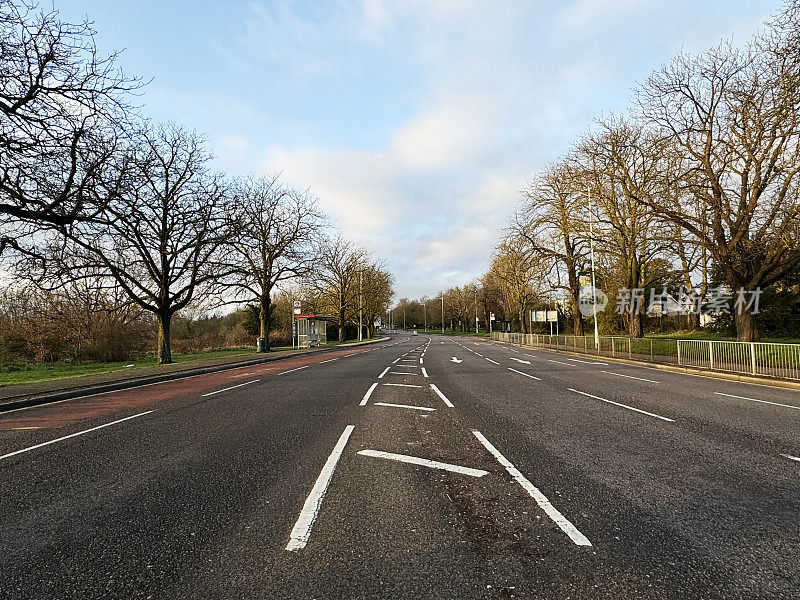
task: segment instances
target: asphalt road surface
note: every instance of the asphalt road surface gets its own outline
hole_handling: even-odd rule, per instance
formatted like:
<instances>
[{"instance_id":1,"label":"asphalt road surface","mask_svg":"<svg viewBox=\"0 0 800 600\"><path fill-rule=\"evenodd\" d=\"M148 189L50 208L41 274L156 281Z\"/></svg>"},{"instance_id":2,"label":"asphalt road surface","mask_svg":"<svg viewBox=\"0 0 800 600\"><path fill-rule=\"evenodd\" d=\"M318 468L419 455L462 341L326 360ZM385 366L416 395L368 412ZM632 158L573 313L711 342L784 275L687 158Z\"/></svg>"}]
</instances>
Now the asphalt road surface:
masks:
<instances>
[{"instance_id":1,"label":"asphalt road surface","mask_svg":"<svg viewBox=\"0 0 800 600\"><path fill-rule=\"evenodd\" d=\"M800 392L687 375L463 338L398 335L381 344L303 357L0 414L0 598L383 598L787 598L800 596Z\"/></svg>"}]
</instances>

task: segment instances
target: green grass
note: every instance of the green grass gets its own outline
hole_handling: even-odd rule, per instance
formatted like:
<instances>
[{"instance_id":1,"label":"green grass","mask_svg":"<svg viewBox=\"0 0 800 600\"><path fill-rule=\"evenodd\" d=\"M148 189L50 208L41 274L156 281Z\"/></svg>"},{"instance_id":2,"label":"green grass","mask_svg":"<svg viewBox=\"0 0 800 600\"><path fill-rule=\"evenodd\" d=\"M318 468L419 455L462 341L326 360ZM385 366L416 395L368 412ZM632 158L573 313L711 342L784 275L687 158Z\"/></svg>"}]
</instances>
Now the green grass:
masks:
<instances>
[{"instance_id":1,"label":"green grass","mask_svg":"<svg viewBox=\"0 0 800 600\"><path fill-rule=\"evenodd\" d=\"M66 364L60 363L0 366L0 387L14 385L108 373L122 370L134 372L138 369L157 365L156 357L150 356L131 361L107 363ZM256 353L255 349L251 347L205 351L188 354L173 354L174 363L180 364L212 359L251 355ZM273 348L272 351L282 350L287 348Z\"/></svg>"}]
</instances>

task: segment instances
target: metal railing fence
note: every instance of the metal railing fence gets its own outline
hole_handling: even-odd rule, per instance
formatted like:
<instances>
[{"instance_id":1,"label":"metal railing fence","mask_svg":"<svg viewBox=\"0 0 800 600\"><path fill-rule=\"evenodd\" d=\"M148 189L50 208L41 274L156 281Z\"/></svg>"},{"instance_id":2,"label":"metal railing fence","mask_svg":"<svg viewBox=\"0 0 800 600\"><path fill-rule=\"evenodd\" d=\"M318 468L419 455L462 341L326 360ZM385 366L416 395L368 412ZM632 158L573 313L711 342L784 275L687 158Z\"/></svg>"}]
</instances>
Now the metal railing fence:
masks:
<instances>
[{"instance_id":1,"label":"metal railing fence","mask_svg":"<svg viewBox=\"0 0 800 600\"><path fill-rule=\"evenodd\" d=\"M599 347L595 347L594 336L548 335L494 332L491 337L498 341L534 347L542 347L603 356L625 358L664 364L673 364L710 370L796 380L800 380L800 344L695 340L677 340L669 338L631 338L623 336L599 336Z\"/></svg>"}]
</instances>

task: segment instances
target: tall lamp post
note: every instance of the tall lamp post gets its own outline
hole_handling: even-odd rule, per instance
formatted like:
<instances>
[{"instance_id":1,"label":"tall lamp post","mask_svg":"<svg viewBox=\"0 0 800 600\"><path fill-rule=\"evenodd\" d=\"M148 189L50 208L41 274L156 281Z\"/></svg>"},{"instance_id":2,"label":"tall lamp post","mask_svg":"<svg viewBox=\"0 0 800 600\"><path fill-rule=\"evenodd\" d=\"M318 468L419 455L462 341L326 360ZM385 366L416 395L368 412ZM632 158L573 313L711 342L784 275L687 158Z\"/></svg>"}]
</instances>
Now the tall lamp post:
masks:
<instances>
[{"instance_id":1,"label":"tall lamp post","mask_svg":"<svg viewBox=\"0 0 800 600\"><path fill-rule=\"evenodd\" d=\"M596 290L595 267L594 253L593 234L593 222L591 193L591 189L587 185L587 189L589 212L590 246L592 278L592 303L594 323L594 329L595 347L599 352L599 340L596 305Z\"/></svg>"},{"instance_id":2,"label":"tall lamp post","mask_svg":"<svg viewBox=\"0 0 800 600\"><path fill-rule=\"evenodd\" d=\"M362 288L363 270L359 270L359 325L358 340L359 342L363 340L363 321L362 317L363 311L363 301Z\"/></svg>"},{"instance_id":3,"label":"tall lamp post","mask_svg":"<svg viewBox=\"0 0 800 600\"><path fill-rule=\"evenodd\" d=\"M477 298L477 289L476 287L475 294L475 324L476 336L478 333L478 319Z\"/></svg>"},{"instance_id":4,"label":"tall lamp post","mask_svg":"<svg viewBox=\"0 0 800 600\"><path fill-rule=\"evenodd\" d=\"M444 293L442 293L441 300L441 324L442 334L444 334Z\"/></svg>"},{"instance_id":5,"label":"tall lamp post","mask_svg":"<svg viewBox=\"0 0 800 600\"><path fill-rule=\"evenodd\" d=\"M426 307L427 299L423 300L424 314L424 321L425 333L427 333L427 318L426 311L427 305Z\"/></svg>"}]
</instances>

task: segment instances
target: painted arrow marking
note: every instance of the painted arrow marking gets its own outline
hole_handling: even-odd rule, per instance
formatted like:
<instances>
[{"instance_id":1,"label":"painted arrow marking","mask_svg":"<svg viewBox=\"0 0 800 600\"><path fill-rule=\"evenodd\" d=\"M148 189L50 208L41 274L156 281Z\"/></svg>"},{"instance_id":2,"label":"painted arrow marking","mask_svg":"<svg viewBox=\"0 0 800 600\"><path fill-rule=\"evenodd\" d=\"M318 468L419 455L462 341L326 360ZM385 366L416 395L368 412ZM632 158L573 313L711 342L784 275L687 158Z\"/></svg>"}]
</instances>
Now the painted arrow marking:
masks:
<instances>
[{"instance_id":1,"label":"painted arrow marking","mask_svg":"<svg viewBox=\"0 0 800 600\"><path fill-rule=\"evenodd\" d=\"M451 359L451 362L458 363L460 363L464 361L457 359L454 355Z\"/></svg>"},{"instance_id":2,"label":"painted arrow marking","mask_svg":"<svg viewBox=\"0 0 800 600\"><path fill-rule=\"evenodd\" d=\"M510 359L520 363L522 363L530 365L531 363L530 361L518 359L519 358L510 357Z\"/></svg>"}]
</instances>

